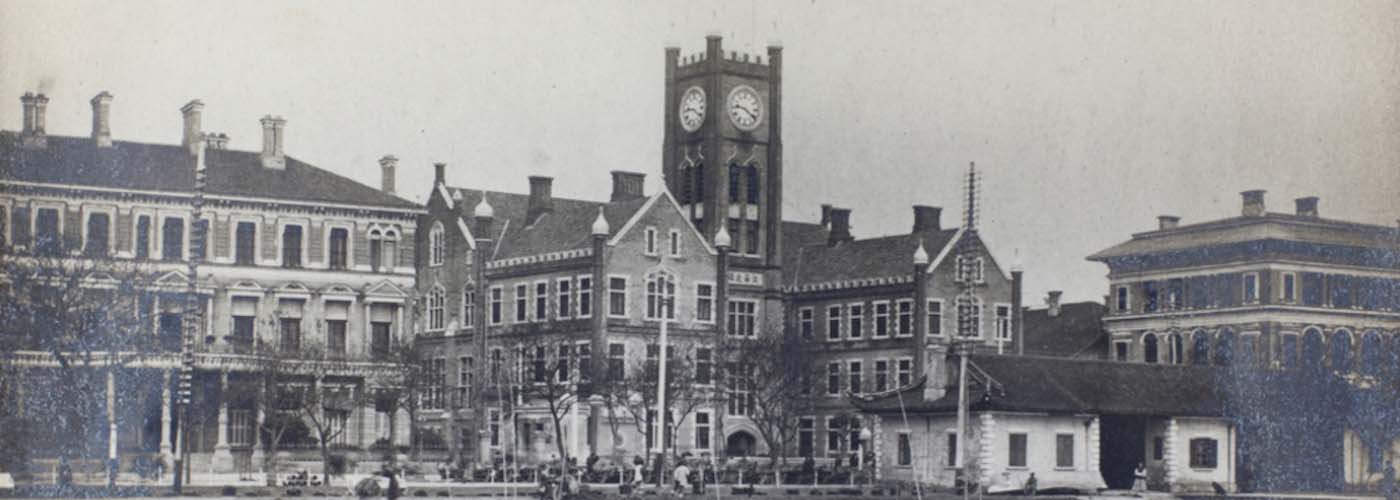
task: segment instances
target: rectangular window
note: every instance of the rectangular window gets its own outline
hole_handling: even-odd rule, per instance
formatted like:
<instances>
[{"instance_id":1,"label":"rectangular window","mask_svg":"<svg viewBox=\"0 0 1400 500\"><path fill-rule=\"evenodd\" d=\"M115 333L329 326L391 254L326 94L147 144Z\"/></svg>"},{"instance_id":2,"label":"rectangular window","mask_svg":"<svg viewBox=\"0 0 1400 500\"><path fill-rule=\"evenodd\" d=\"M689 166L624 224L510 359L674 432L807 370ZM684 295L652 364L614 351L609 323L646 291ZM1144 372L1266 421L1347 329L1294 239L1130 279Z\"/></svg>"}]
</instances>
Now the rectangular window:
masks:
<instances>
[{"instance_id":1,"label":"rectangular window","mask_svg":"<svg viewBox=\"0 0 1400 500\"><path fill-rule=\"evenodd\" d=\"M58 209L48 208L39 208L35 214L34 235L34 252L41 255L60 255L62 247L61 231L59 226L60 222L60 214Z\"/></svg>"},{"instance_id":2,"label":"rectangular window","mask_svg":"<svg viewBox=\"0 0 1400 500\"><path fill-rule=\"evenodd\" d=\"M849 417L847 444L851 451L857 451L861 449L860 433L862 424L860 418L854 415Z\"/></svg>"},{"instance_id":3,"label":"rectangular window","mask_svg":"<svg viewBox=\"0 0 1400 500\"><path fill-rule=\"evenodd\" d=\"M864 309L862 304L852 304L848 306L849 324L847 335L849 339L860 339L863 334L863 325Z\"/></svg>"},{"instance_id":4,"label":"rectangular window","mask_svg":"<svg viewBox=\"0 0 1400 500\"><path fill-rule=\"evenodd\" d=\"M282 243L282 266L285 268L302 268L302 227L298 225L288 225L283 228Z\"/></svg>"},{"instance_id":5,"label":"rectangular window","mask_svg":"<svg viewBox=\"0 0 1400 500\"><path fill-rule=\"evenodd\" d=\"M757 314L757 302L753 301L733 299L727 302L728 315L727 330L728 335L734 337L751 338L756 336Z\"/></svg>"},{"instance_id":6,"label":"rectangular window","mask_svg":"<svg viewBox=\"0 0 1400 500\"><path fill-rule=\"evenodd\" d=\"M837 396L840 394L841 386L841 366L839 362L829 362L827 368L828 379L827 382L827 394L830 396Z\"/></svg>"},{"instance_id":7,"label":"rectangular window","mask_svg":"<svg viewBox=\"0 0 1400 500\"><path fill-rule=\"evenodd\" d=\"M813 338L814 320L814 312L812 308L808 307L800 309L798 313L799 321L799 328L802 338L806 340L810 340Z\"/></svg>"},{"instance_id":8,"label":"rectangular window","mask_svg":"<svg viewBox=\"0 0 1400 500\"><path fill-rule=\"evenodd\" d=\"M458 390L457 403L456 407L461 408L471 406L471 389L473 384L474 370L474 358L470 356L459 357L458 370Z\"/></svg>"},{"instance_id":9,"label":"rectangular window","mask_svg":"<svg viewBox=\"0 0 1400 500\"><path fill-rule=\"evenodd\" d=\"M752 391L755 384L753 365L731 365L729 381L729 391L728 410L730 415L749 416L754 405Z\"/></svg>"},{"instance_id":10,"label":"rectangular window","mask_svg":"<svg viewBox=\"0 0 1400 500\"><path fill-rule=\"evenodd\" d=\"M1243 275L1243 299L1244 303L1249 304L1257 303L1259 301L1258 290L1258 273L1247 273Z\"/></svg>"},{"instance_id":11,"label":"rectangular window","mask_svg":"<svg viewBox=\"0 0 1400 500\"><path fill-rule=\"evenodd\" d=\"M464 291L462 297L463 304L462 321L462 328L474 328L475 308L475 298L476 294L474 289L470 285Z\"/></svg>"},{"instance_id":12,"label":"rectangular window","mask_svg":"<svg viewBox=\"0 0 1400 500\"><path fill-rule=\"evenodd\" d=\"M1164 438L1161 436L1154 436L1153 441L1152 456L1153 460L1161 461L1164 457Z\"/></svg>"},{"instance_id":13,"label":"rectangular window","mask_svg":"<svg viewBox=\"0 0 1400 500\"><path fill-rule=\"evenodd\" d=\"M1075 438L1073 434L1056 434L1056 468L1074 468L1074 450Z\"/></svg>"},{"instance_id":14,"label":"rectangular window","mask_svg":"<svg viewBox=\"0 0 1400 500\"><path fill-rule=\"evenodd\" d=\"M575 350L577 354L577 362L580 380L584 382L590 381L593 370L593 366L591 358L591 344L587 341L580 341L576 343Z\"/></svg>"},{"instance_id":15,"label":"rectangular window","mask_svg":"<svg viewBox=\"0 0 1400 500\"><path fill-rule=\"evenodd\" d=\"M1011 433L1008 437L1008 448L1009 454L1007 463L1009 467L1015 467L1022 468L1027 467L1027 434L1023 433Z\"/></svg>"},{"instance_id":16,"label":"rectangular window","mask_svg":"<svg viewBox=\"0 0 1400 500\"><path fill-rule=\"evenodd\" d=\"M608 375L611 380L618 381L625 379L625 363L626 349L625 344L619 343L610 343L608 347Z\"/></svg>"},{"instance_id":17,"label":"rectangular window","mask_svg":"<svg viewBox=\"0 0 1400 500\"><path fill-rule=\"evenodd\" d=\"M696 284L696 320L702 322L714 322L714 285L703 283Z\"/></svg>"},{"instance_id":18,"label":"rectangular window","mask_svg":"<svg viewBox=\"0 0 1400 500\"><path fill-rule=\"evenodd\" d=\"M1158 292L1156 282L1147 281L1142 283L1144 303L1144 312L1156 312L1158 309Z\"/></svg>"},{"instance_id":19,"label":"rectangular window","mask_svg":"<svg viewBox=\"0 0 1400 500\"><path fill-rule=\"evenodd\" d=\"M627 313L627 278L623 277L609 277L609 305L608 315L611 317L626 317Z\"/></svg>"},{"instance_id":20,"label":"rectangular window","mask_svg":"<svg viewBox=\"0 0 1400 500\"><path fill-rule=\"evenodd\" d=\"M253 445L253 424L254 416L252 410L244 409L229 409L228 413L230 425L229 430L229 445L236 447L244 447Z\"/></svg>"},{"instance_id":21,"label":"rectangular window","mask_svg":"<svg viewBox=\"0 0 1400 500\"><path fill-rule=\"evenodd\" d=\"M946 465L949 467L955 467L961 464L958 458L958 445L957 434L951 432L947 434L946 461Z\"/></svg>"},{"instance_id":22,"label":"rectangular window","mask_svg":"<svg viewBox=\"0 0 1400 500\"><path fill-rule=\"evenodd\" d=\"M344 270L348 268L348 229L337 227L331 229L329 234L328 263L330 269L337 270Z\"/></svg>"},{"instance_id":23,"label":"rectangular window","mask_svg":"<svg viewBox=\"0 0 1400 500\"><path fill-rule=\"evenodd\" d=\"M700 411L695 414L695 423L694 428L695 436L694 441L696 449L706 450L710 449L711 433L711 429L710 412Z\"/></svg>"},{"instance_id":24,"label":"rectangular window","mask_svg":"<svg viewBox=\"0 0 1400 500\"><path fill-rule=\"evenodd\" d=\"M135 230L135 255L137 259L146 259L150 258L151 244L151 216L142 215L138 217Z\"/></svg>"},{"instance_id":25,"label":"rectangular window","mask_svg":"<svg viewBox=\"0 0 1400 500\"><path fill-rule=\"evenodd\" d=\"M861 361L850 361L848 364L849 389L852 394L861 394L863 386L862 382L863 368Z\"/></svg>"},{"instance_id":26,"label":"rectangular window","mask_svg":"<svg viewBox=\"0 0 1400 500\"><path fill-rule=\"evenodd\" d=\"M678 231L674 230L670 230L668 234L669 240L669 254L674 257L680 256L680 236Z\"/></svg>"},{"instance_id":27,"label":"rectangular window","mask_svg":"<svg viewBox=\"0 0 1400 500\"><path fill-rule=\"evenodd\" d=\"M1296 274L1290 272L1281 274L1280 300L1285 303L1293 303L1296 299Z\"/></svg>"},{"instance_id":28,"label":"rectangular window","mask_svg":"<svg viewBox=\"0 0 1400 500\"><path fill-rule=\"evenodd\" d=\"M109 251L110 217L105 213L92 213L88 219L84 250L84 254L90 257L104 257L108 255Z\"/></svg>"},{"instance_id":29,"label":"rectangular window","mask_svg":"<svg viewBox=\"0 0 1400 500\"><path fill-rule=\"evenodd\" d=\"M811 417L802 417L799 419L798 442L798 455L801 457L810 457L814 456L815 419Z\"/></svg>"},{"instance_id":30,"label":"rectangular window","mask_svg":"<svg viewBox=\"0 0 1400 500\"><path fill-rule=\"evenodd\" d=\"M906 358L897 360L897 382L901 388L907 386L912 382L912 359Z\"/></svg>"},{"instance_id":31,"label":"rectangular window","mask_svg":"<svg viewBox=\"0 0 1400 500\"><path fill-rule=\"evenodd\" d=\"M890 304L886 301L874 302L874 338L884 338L889 336L890 330Z\"/></svg>"},{"instance_id":32,"label":"rectangular window","mask_svg":"<svg viewBox=\"0 0 1400 500\"><path fill-rule=\"evenodd\" d=\"M578 278L579 288L579 311L578 316L581 318L589 318L592 314L592 278L587 276L581 276Z\"/></svg>"},{"instance_id":33,"label":"rectangular window","mask_svg":"<svg viewBox=\"0 0 1400 500\"><path fill-rule=\"evenodd\" d=\"M1129 348L1130 346L1128 342L1114 342L1115 354L1115 361L1128 361Z\"/></svg>"},{"instance_id":34,"label":"rectangular window","mask_svg":"<svg viewBox=\"0 0 1400 500\"><path fill-rule=\"evenodd\" d=\"M573 357L572 346L567 344L559 344L556 350L556 380L561 383L570 381L574 375L571 371L571 360Z\"/></svg>"},{"instance_id":35,"label":"rectangular window","mask_svg":"<svg viewBox=\"0 0 1400 500\"><path fill-rule=\"evenodd\" d=\"M896 324L896 335L903 337L912 336L914 328L913 322L914 318L913 301L909 299L900 299L896 304L897 319Z\"/></svg>"},{"instance_id":36,"label":"rectangular window","mask_svg":"<svg viewBox=\"0 0 1400 500\"><path fill-rule=\"evenodd\" d=\"M900 432L897 436L897 466L912 466L912 457L911 434L907 432Z\"/></svg>"},{"instance_id":37,"label":"rectangular window","mask_svg":"<svg viewBox=\"0 0 1400 500\"><path fill-rule=\"evenodd\" d=\"M1190 467L1204 469L1213 469L1217 467L1217 440L1208 438L1197 438L1189 440L1190 460Z\"/></svg>"},{"instance_id":38,"label":"rectangular window","mask_svg":"<svg viewBox=\"0 0 1400 500\"><path fill-rule=\"evenodd\" d=\"M537 282L534 286L534 313L532 319L534 321L544 321L548 319L548 287L547 282Z\"/></svg>"},{"instance_id":39,"label":"rectangular window","mask_svg":"<svg viewBox=\"0 0 1400 500\"><path fill-rule=\"evenodd\" d=\"M834 418L830 417L826 418L827 438L827 448L828 455L833 456L841 451L841 434Z\"/></svg>"},{"instance_id":40,"label":"rectangular window","mask_svg":"<svg viewBox=\"0 0 1400 500\"><path fill-rule=\"evenodd\" d=\"M876 360L874 363L874 392L882 392L888 390L889 374L889 364L888 360Z\"/></svg>"},{"instance_id":41,"label":"rectangular window","mask_svg":"<svg viewBox=\"0 0 1400 500\"><path fill-rule=\"evenodd\" d=\"M1129 312L1129 290L1127 286L1117 286L1115 289L1115 311L1121 313L1125 313Z\"/></svg>"},{"instance_id":42,"label":"rectangular window","mask_svg":"<svg viewBox=\"0 0 1400 500\"><path fill-rule=\"evenodd\" d=\"M525 284L517 284L514 288L514 321L517 323L523 323L528 321L528 297L529 287Z\"/></svg>"},{"instance_id":43,"label":"rectangular window","mask_svg":"<svg viewBox=\"0 0 1400 500\"><path fill-rule=\"evenodd\" d=\"M335 319L333 320L326 320L327 336L327 349L331 355L342 356L346 355L347 321L342 319Z\"/></svg>"},{"instance_id":44,"label":"rectangular window","mask_svg":"<svg viewBox=\"0 0 1400 500\"><path fill-rule=\"evenodd\" d=\"M1184 280L1180 278L1167 280L1167 297L1165 303L1165 308L1169 310L1180 310L1184 309L1185 301L1185 287Z\"/></svg>"},{"instance_id":45,"label":"rectangular window","mask_svg":"<svg viewBox=\"0 0 1400 500\"><path fill-rule=\"evenodd\" d=\"M929 300L927 303L927 335L932 336L941 336L943 332L942 325L942 300Z\"/></svg>"},{"instance_id":46,"label":"rectangular window","mask_svg":"<svg viewBox=\"0 0 1400 500\"><path fill-rule=\"evenodd\" d=\"M253 222L238 222L235 231L235 264L240 265L255 265L255 250L256 232L257 224Z\"/></svg>"},{"instance_id":47,"label":"rectangular window","mask_svg":"<svg viewBox=\"0 0 1400 500\"><path fill-rule=\"evenodd\" d=\"M559 278L556 285L557 291L557 317L560 319L568 319L572 314L572 290L571 286L572 282L569 278Z\"/></svg>"},{"instance_id":48,"label":"rectangular window","mask_svg":"<svg viewBox=\"0 0 1400 500\"><path fill-rule=\"evenodd\" d=\"M489 289L490 307L490 324L495 325L500 324L503 319L503 291L500 286L496 286Z\"/></svg>"},{"instance_id":49,"label":"rectangular window","mask_svg":"<svg viewBox=\"0 0 1400 500\"><path fill-rule=\"evenodd\" d=\"M708 348L697 348L695 358L696 359L695 366L696 373L695 374L696 383L700 385L708 385L712 383L713 375L713 358L712 349Z\"/></svg>"},{"instance_id":50,"label":"rectangular window","mask_svg":"<svg viewBox=\"0 0 1400 500\"><path fill-rule=\"evenodd\" d=\"M300 330L301 322L300 318L284 318L279 318L280 328L280 344L281 352L286 353L294 353L299 351L301 342L301 334Z\"/></svg>"},{"instance_id":51,"label":"rectangular window","mask_svg":"<svg viewBox=\"0 0 1400 500\"><path fill-rule=\"evenodd\" d=\"M997 339L1007 341L1011 341L1011 309L1009 305L995 305L995 312L996 330Z\"/></svg>"},{"instance_id":52,"label":"rectangular window","mask_svg":"<svg viewBox=\"0 0 1400 500\"><path fill-rule=\"evenodd\" d=\"M489 445L492 447L499 447L501 443L501 414L500 410L492 409L488 413L488 423Z\"/></svg>"},{"instance_id":53,"label":"rectangular window","mask_svg":"<svg viewBox=\"0 0 1400 500\"><path fill-rule=\"evenodd\" d=\"M535 346L530 367L530 380L535 383L542 383L546 382L549 374L547 367L547 352L544 346Z\"/></svg>"},{"instance_id":54,"label":"rectangular window","mask_svg":"<svg viewBox=\"0 0 1400 500\"><path fill-rule=\"evenodd\" d=\"M827 311L827 340L832 341L841 339L841 331L842 315L841 306L828 306Z\"/></svg>"},{"instance_id":55,"label":"rectangular window","mask_svg":"<svg viewBox=\"0 0 1400 500\"><path fill-rule=\"evenodd\" d=\"M370 351L372 358L377 359L386 359L389 355L392 322L385 320L370 321L371 338Z\"/></svg>"},{"instance_id":56,"label":"rectangular window","mask_svg":"<svg viewBox=\"0 0 1400 500\"><path fill-rule=\"evenodd\" d=\"M184 220L179 218L164 218L162 222L162 260L169 261L177 261L184 258Z\"/></svg>"},{"instance_id":57,"label":"rectangular window","mask_svg":"<svg viewBox=\"0 0 1400 500\"><path fill-rule=\"evenodd\" d=\"M760 240L759 222L751 220L745 221L744 225L747 237L744 239L746 254L755 255L759 254L759 238Z\"/></svg>"},{"instance_id":58,"label":"rectangular window","mask_svg":"<svg viewBox=\"0 0 1400 500\"><path fill-rule=\"evenodd\" d=\"M648 255L657 255L657 233L655 228L649 227L645 231L645 246L644 253Z\"/></svg>"}]
</instances>

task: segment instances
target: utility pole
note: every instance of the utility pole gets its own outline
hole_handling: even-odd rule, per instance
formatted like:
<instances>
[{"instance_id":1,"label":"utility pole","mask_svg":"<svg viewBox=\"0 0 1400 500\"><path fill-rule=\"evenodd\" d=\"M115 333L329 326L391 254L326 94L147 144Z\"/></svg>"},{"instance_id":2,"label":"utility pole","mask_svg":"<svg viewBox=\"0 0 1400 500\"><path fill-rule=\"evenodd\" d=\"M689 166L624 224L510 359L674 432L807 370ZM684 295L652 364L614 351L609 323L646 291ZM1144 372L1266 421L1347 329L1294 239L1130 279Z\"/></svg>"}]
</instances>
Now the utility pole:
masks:
<instances>
[{"instance_id":1,"label":"utility pole","mask_svg":"<svg viewBox=\"0 0 1400 500\"><path fill-rule=\"evenodd\" d=\"M188 259L187 287L183 314L181 354L182 363L178 385L177 408L177 445L173 471L173 491L180 495L184 483L188 480L189 470L188 419L192 393L192 383L195 367L194 347L199 328L198 299L198 267L204 256L205 230L202 219L202 209L206 187L206 158L205 139L201 134L195 146L195 170L191 222L192 233Z\"/></svg>"},{"instance_id":2,"label":"utility pole","mask_svg":"<svg viewBox=\"0 0 1400 500\"><path fill-rule=\"evenodd\" d=\"M658 455L659 471L657 479L659 488L665 488L666 460L666 449L665 445L667 416L666 407L667 363L668 335L668 311L672 310L672 297L658 298L658 315L660 323L660 349L658 355L658 372L656 438L654 444L654 450ZM659 293L669 285L666 281L665 274L659 274L657 288Z\"/></svg>"},{"instance_id":3,"label":"utility pole","mask_svg":"<svg viewBox=\"0 0 1400 500\"><path fill-rule=\"evenodd\" d=\"M953 343L959 358L958 409L955 466L963 480L963 499L968 498L972 481L968 474L967 457L967 424L969 409L967 381L968 360L981 338L982 308L976 291L983 282L983 267L977 242L978 182L975 163L971 163L968 169L965 187L963 233L956 245L956 280L961 290L957 298L958 339Z\"/></svg>"}]
</instances>

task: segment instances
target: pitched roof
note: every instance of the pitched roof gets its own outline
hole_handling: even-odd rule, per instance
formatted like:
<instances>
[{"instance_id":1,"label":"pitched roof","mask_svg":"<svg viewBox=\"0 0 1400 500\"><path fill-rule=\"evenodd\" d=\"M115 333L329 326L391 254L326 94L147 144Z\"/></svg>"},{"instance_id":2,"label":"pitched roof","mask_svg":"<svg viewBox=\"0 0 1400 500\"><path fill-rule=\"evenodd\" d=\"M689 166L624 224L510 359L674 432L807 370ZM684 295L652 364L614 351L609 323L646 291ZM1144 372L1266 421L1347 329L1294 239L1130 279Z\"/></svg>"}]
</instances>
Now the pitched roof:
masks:
<instances>
[{"instance_id":1,"label":"pitched roof","mask_svg":"<svg viewBox=\"0 0 1400 500\"><path fill-rule=\"evenodd\" d=\"M98 148L90 138L48 135L45 148L22 148L15 132L0 130L0 180L60 184L101 188L188 193L194 190L194 158L182 146L121 141L113 141L112 147ZM338 203L415 210L419 205L287 156L285 170L263 168L259 152L207 149L207 194L330 203Z\"/></svg>"},{"instance_id":2,"label":"pitched roof","mask_svg":"<svg viewBox=\"0 0 1400 500\"><path fill-rule=\"evenodd\" d=\"M590 248L592 223L597 216L598 208L602 207L613 235L647 203L649 197L607 202L601 202L553 197L553 210L543 215L532 225L526 223L529 198L527 194L485 191L486 200L494 210L494 220L490 238L499 238L495 252L490 261ZM475 207L481 200L484 191L449 187L449 193L461 192L461 199L453 201L460 217L469 219ZM473 235L479 238L484 235Z\"/></svg>"},{"instance_id":3,"label":"pitched roof","mask_svg":"<svg viewBox=\"0 0 1400 500\"><path fill-rule=\"evenodd\" d=\"M1167 252L1191 248L1269 239L1386 249L1394 247L1398 233L1395 228L1338 220L1279 213L1268 213L1257 217L1241 216L1134 234L1131 239L1089 256L1087 260L1100 261L1123 256Z\"/></svg>"},{"instance_id":4,"label":"pitched roof","mask_svg":"<svg viewBox=\"0 0 1400 500\"><path fill-rule=\"evenodd\" d=\"M1229 375L1225 368L1203 366L1147 364L1032 356L998 355L973 355L970 362L994 381L991 385L982 380L968 383L973 411L1006 411L1069 414L1083 413L1120 415L1223 416L1227 410L1223 384L1215 383ZM942 397L933 401L923 401L921 386L915 386L871 400L855 399L856 406L866 412L877 413L899 412L903 406L904 411L920 413L956 413L958 393L954 382Z\"/></svg>"},{"instance_id":5,"label":"pitched roof","mask_svg":"<svg viewBox=\"0 0 1400 500\"><path fill-rule=\"evenodd\" d=\"M793 249L790 259L783 259L785 284L790 287L864 279L891 277L905 277L911 274L913 255L921 240L929 254L935 254L953 241L958 229L953 228L843 242L833 246L827 244L824 237L819 242L800 245L788 243ZM794 227L794 233L801 229Z\"/></svg>"},{"instance_id":6,"label":"pitched roof","mask_svg":"<svg viewBox=\"0 0 1400 500\"><path fill-rule=\"evenodd\" d=\"M1100 322L1106 311L1106 306L1096 302L1061 303L1059 314L1051 318L1047 309L1024 310L1023 315L1024 349L1027 354L1063 357L1106 358L1108 337Z\"/></svg>"}]
</instances>

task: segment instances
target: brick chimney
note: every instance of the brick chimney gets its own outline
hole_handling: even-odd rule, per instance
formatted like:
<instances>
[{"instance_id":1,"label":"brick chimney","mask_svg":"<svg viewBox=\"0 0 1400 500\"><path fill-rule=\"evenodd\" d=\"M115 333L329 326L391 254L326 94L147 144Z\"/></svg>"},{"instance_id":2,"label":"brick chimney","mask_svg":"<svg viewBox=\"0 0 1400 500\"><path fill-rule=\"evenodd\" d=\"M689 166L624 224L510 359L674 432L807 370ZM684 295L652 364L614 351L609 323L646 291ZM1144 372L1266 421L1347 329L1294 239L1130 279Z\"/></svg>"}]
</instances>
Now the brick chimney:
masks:
<instances>
[{"instance_id":1,"label":"brick chimney","mask_svg":"<svg viewBox=\"0 0 1400 500\"><path fill-rule=\"evenodd\" d=\"M1319 197L1314 196L1295 198L1296 216L1316 218L1319 217L1318 206Z\"/></svg>"},{"instance_id":2,"label":"brick chimney","mask_svg":"<svg viewBox=\"0 0 1400 500\"><path fill-rule=\"evenodd\" d=\"M924 205L914 205L913 208L914 219L912 231L916 232L941 230L941 207L928 206Z\"/></svg>"},{"instance_id":3,"label":"brick chimney","mask_svg":"<svg viewBox=\"0 0 1400 500\"><path fill-rule=\"evenodd\" d=\"M183 119L183 125L182 146L186 148L191 155L198 153L195 148L199 146L202 133L202 110L204 106L201 100L195 99L180 108Z\"/></svg>"},{"instance_id":4,"label":"brick chimney","mask_svg":"<svg viewBox=\"0 0 1400 500\"><path fill-rule=\"evenodd\" d=\"M1047 315L1053 318L1059 316L1061 311L1061 297L1063 292L1058 290L1052 290L1047 293L1046 303L1047 305Z\"/></svg>"},{"instance_id":5,"label":"brick chimney","mask_svg":"<svg viewBox=\"0 0 1400 500\"><path fill-rule=\"evenodd\" d=\"M113 97L108 91L101 91L89 101L92 107L92 131L91 135L94 142L97 147L111 147L112 143L109 120L110 118L110 104Z\"/></svg>"},{"instance_id":6,"label":"brick chimney","mask_svg":"<svg viewBox=\"0 0 1400 500\"><path fill-rule=\"evenodd\" d=\"M381 191L387 194L391 195L395 194L396 166L397 168L398 158L388 153L379 159L379 164L381 167Z\"/></svg>"},{"instance_id":7,"label":"brick chimney","mask_svg":"<svg viewBox=\"0 0 1400 500\"><path fill-rule=\"evenodd\" d=\"M1159 224L1159 230L1172 229L1178 227L1180 221L1180 217L1171 215L1160 215L1157 217Z\"/></svg>"},{"instance_id":8,"label":"brick chimney","mask_svg":"<svg viewBox=\"0 0 1400 500\"><path fill-rule=\"evenodd\" d=\"M830 211L830 227L828 239L828 245L833 246L843 242L848 242L854 240L850 230L850 220L851 210L843 208L832 208Z\"/></svg>"},{"instance_id":9,"label":"brick chimney","mask_svg":"<svg viewBox=\"0 0 1400 500\"><path fill-rule=\"evenodd\" d=\"M21 98L23 109L23 121L21 135L21 146L28 148L46 148L46 119L45 115L48 99L43 93L37 94L26 92Z\"/></svg>"},{"instance_id":10,"label":"brick chimney","mask_svg":"<svg viewBox=\"0 0 1400 500\"><path fill-rule=\"evenodd\" d=\"M1265 190L1249 190L1241 192L1242 202L1242 216L1247 217L1259 217L1265 215L1265 204L1264 200Z\"/></svg>"},{"instance_id":11,"label":"brick chimney","mask_svg":"<svg viewBox=\"0 0 1400 500\"><path fill-rule=\"evenodd\" d=\"M281 170L285 168L284 143L283 130L285 126L286 120L279 116L267 115L260 120L263 131L263 141L261 155L262 167Z\"/></svg>"},{"instance_id":12,"label":"brick chimney","mask_svg":"<svg viewBox=\"0 0 1400 500\"><path fill-rule=\"evenodd\" d=\"M644 197L644 184L645 174L641 173L621 171L611 171L612 177L612 193L609 201L618 201Z\"/></svg>"},{"instance_id":13,"label":"brick chimney","mask_svg":"<svg viewBox=\"0 0 1400 500\"><path fill-rule=\"evenodd\" d=\"M225 133L207 133L205 135L206 145L207 149L220 150L225 150L228 148L229 140L229 136Z\"/></svg>"},{"instance_id":14,"label":"brick chimney","mask_svg":"<svg viewBox=\"0 0 1400 500\"><path fill-rule=\"evenodd\" d=\"M527 209L526 226L535 224L539 217L553 210L552 189L552 178L545 176L529 176L529 195Z\"/></svg>"},{"instance_id":15,"label":"brick chimney","mask_svg":"<svg viewBox=\"0 0 1400 500\"><path fill-rule=\"evenodd\" d=\"M446 163L434 163L434 190L439 185L445 184L445 173Z\"/></svg>"}]
</instances>

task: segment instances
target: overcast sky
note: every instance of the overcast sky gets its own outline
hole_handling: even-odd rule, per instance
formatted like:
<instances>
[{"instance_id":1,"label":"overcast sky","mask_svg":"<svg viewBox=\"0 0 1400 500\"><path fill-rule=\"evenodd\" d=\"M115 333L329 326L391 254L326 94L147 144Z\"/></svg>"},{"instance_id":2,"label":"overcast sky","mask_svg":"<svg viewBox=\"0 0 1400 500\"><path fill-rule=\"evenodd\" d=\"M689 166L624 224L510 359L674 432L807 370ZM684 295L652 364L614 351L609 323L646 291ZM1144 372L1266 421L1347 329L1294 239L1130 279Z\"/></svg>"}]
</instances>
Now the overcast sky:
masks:
<instances>
[{"instance_id":1,"label":"overcast sky","mask_svg":"<svg viewBox=\"0 0 1400 500\"><path fill-rule=\"evenodd\" d=\"M87 135L90 127L89 97L105 89L114 94L112 128L115 139L179 143L181 105L194 97L205 101L204 129L229 133L233 149L259 149L259 116L284 115L288 154L377 187L377 158L388 152L400 157L399 190L421 202L430 187L432 162L447 162L451 185L525 192L527 174L554 175L556 196L604 199L613 168L647 172L649 193L659 189L664 46L678 44L686 55L703 50L706 33L721 33L726 49L760 53L773 41L784 45L785 216L815 222L822 202L851 207L858 237L908 232L912 203L946 206L945 226L958 215L957 179L971 160L985 173L983 234L1004 266L1019 258L1027 271L1027 304L1038 305L1046 290L1064 289L1068 300L1102 299L1106 268L1083 257L1154 226L1157 214L1179 214L1188 223L1236 215L1241 189L1266 189L1271 210L1292 211L1292 198L1317 194L1323 216L1392 225L1400 214L1400 8L1396 2L1184 2L767 2L387 3L22 2L0 0L0 129L20 127L18 95L40 89L50 96L48 123L52 134Z\"/></svg>"}]
</instances>

